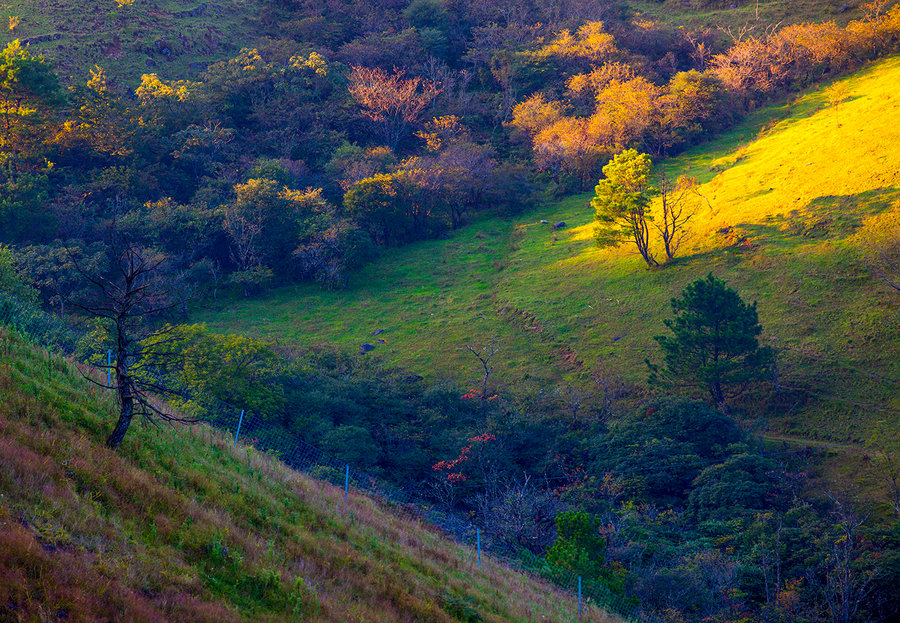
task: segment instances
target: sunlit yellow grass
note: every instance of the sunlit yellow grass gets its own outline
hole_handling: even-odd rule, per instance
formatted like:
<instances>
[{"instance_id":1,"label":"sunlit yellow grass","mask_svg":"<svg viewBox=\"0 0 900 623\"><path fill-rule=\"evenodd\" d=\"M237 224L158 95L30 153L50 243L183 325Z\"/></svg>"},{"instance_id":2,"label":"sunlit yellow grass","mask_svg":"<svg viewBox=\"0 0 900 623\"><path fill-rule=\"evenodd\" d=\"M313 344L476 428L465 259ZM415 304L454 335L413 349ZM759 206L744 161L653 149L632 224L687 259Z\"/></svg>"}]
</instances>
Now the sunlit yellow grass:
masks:
<instances>
[{"instance_id":1,"label":"sunlit yellow grass","mask_svg":"<svg viewBox=\"0 0 900 623\"><path fill-rule=\"evenodd\" d=\"M814 91L783 107L786 115L798 110L795 115L765 128L762 136L754 141L697 163L696 156L704 147L694 150L685 156L664 163L672 174L688 173L702 179L715 175L697 189L710 203L697 202L698 209L689 226L699 248L717 244L705 237L724 227L757 222L804 208L814 199L825 196L852 195L881 188L900 187L900 94L896 87L900 82L900 58L894 58L856 76L837 81L847 87L848 99L836 105L829 105L821 91ZM589 221L570 230L567 237L572 241L593 240L594 224ZM582 252L587 255L601 258L604 254L589 248ZM630 249L620 248L619 253L630 254ZM586 204L585 216L591 215ZM717 175L712 169L723 169Z\"/></svg>"},{"instance_id":2,"label":"sunlit yellow grass","mask_svg":"<svg viewBox=\"0 0 900 623\"><path fill-rule=\"evenodd\" d=\"M819 89L779 108L789 118L764 126L758 139L714 155L702 156L707 146L696 148L684 156L663 163L671 175L687 174L696 176L703 182L698 190L710 203L696 200L697 210L689 225L696 250L721 244L710 236L721 228L764 221L806 208L812 201L820 197L853 195L879 189L900 188L900 93L896 88L900 81L900 58L894 57L854 76L836 82L847 86L847 100L831 106ZM567 238L573 241L592 240L594 228L592 221L571 229ZM582 253L594 257L603 257L595 249L587 249ZM618 253L631 254L630 248L620 248ZM653 206L658 218L659 201Z\"/></svg>"},{"instance_id":3,"label":"sunlit yellow grass","mask_svg":"<svg viewBox=\"0 0 900 623\"><path fill-rule=\"evenodd\" d=\"M875 189L900 186L900 95L895 88L900 82L900 59L894 58L856 77L844 80L848 90L848 100L829 107L819 91L802 98L793 106L802 110L812 108L811 115L805 118L792 117L775 125L767 134L742 150L743 158L700 187L700 191L709 198L713 209L701 211L693 224L696 230L707 233L725 226L757 222L767 217L787 214L792 210L805 208L814 198L832 195L852 195ZM718 158L712 165L729 159Z\"/></svg>"}]
</instances>

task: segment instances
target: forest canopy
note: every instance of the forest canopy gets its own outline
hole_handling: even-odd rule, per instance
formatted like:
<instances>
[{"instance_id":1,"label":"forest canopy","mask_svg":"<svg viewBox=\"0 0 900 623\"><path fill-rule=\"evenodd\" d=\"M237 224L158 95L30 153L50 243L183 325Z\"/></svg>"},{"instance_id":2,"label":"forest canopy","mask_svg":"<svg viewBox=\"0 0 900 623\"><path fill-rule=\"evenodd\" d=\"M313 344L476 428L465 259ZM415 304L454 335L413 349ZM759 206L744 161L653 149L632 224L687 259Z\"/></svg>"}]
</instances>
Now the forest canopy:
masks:
<instances>
[{"instance_id":1,"label":"forest canopy","mask_svg":"<svg viewBox=\"0 0 900 623\"><path fill-rule=\"evenodd\" d=\"M17 246L35 280L51 255L103 241L111 226L168 256L166 267L196 295L215 296L220 286L247 295L277 284L312 279L329 288L344 287L352 273L384 247L442 235L484 212L508 213L528 205L537 186L558 193L593 187L610 158L629 148L660 158L710 137L762 103L895 50L900 40L900 9L878 2L865 6L865 18L847 24L797 24L760 33L752 29L730 34L660 27L604 4L565 2L551 5L440 3L421 0L398 12L376 4L344 12L330 6L313 29L304 8L281 2L268 9L266 20L291 26L263 46L247 48L188 79L166 79L159 73L143 74L132 89L97 66L62 85L49 60L15 40L0 53L0 242Z\"/></svg>"}]
</instances>

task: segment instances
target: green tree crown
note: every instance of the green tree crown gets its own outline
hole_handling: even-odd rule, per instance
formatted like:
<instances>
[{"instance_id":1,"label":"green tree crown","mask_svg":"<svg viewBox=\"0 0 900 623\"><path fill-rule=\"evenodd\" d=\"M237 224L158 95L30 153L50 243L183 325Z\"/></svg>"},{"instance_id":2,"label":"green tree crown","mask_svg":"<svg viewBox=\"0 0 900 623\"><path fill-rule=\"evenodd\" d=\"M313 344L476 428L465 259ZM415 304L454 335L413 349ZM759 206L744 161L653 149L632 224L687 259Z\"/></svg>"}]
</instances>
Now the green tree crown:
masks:
<instances>
[{"instance_id":1,"label":"green tree crown","mask_svg":"<svg viewBox=\"0 0 900 623\"><path fill-rule=\"evenodd\" d=\"M753 381L762 378L766 373L772 358L771 349L759 347L758 337L762 330L754 303L745 303L736 292L710 273L706 278L697 280L686 287L679 298L673 298L671 302L675 317L664 321L674 335L653 337L664 351L664 369L651 365L650 382L666 381L706 389L716 404L724 407L729 399L736 397Z\"/></svg>"},{"instance_id":2,"label":"green tree crown","mask_svg":"<svg viewBox=\"0 0 900 623\"><path fill-rule=\"evenodd\" d=\"M591 201L597 223L595 239L599 246L612 246L628 241L633 242L648 266L656 266L657 262L649 249L649 230L648 223L651 219L649 207L654 191L649 182L652 163L648 155L639 153L634 148L619 153L603 168L604 178L600 180L595 188L595 196Z\"/></svg>"}]
</instances>

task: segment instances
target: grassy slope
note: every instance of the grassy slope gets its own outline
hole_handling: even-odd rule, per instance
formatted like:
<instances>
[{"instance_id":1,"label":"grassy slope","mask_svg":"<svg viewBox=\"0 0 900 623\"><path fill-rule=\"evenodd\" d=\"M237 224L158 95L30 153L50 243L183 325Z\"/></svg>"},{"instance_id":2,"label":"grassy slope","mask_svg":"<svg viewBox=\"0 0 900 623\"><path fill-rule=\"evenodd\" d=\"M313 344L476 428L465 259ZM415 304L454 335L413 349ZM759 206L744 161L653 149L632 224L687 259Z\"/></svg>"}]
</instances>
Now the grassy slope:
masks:
<instances>
[{"instance_id":1,"label":"grassy slope","mask_svg":"<svg viewBox=\"0 0 900 623\"><path fill-rule=\"evenodd\" d=\"M138 83L142 73L157 73L165 78L184 78L197 74L190 65L229 58L242 47L258 45L259 0L220 0L206 3L208 7L204 15L173 17L177 13L198 8L201 0L135 0L134 6L118 9L115 0L0 0L0 46L10 40L60 33L61 40L35 43L32 49L55 61L60 76L69 84L86 80L88 68L99 63L113 79L119 78L132 87ZM671 26L738 28L752 22L763 28L768 25L834 19L841 22L860 16L855 6L842 13L837 10L844 3L834 0L761 0L758 21L755 14L755 3L741 2L739 7L708 10L691 9L688 2L673 0L663 3L632 0L627 3L644 18ZM12 31L7 28L8 16L17 16L21 22ZM163 56L157 42L171 49L171 55Z\"/></svg>"},{"instance_id":2,"label":"grassy slope","mask_svg":"<svg viewBox=\"0 0 900 623\"><path fill-rule=\"evenodd\" d=\"M755 26L754 32L764 31L767 26L776 25L784 26L796 23L834 21L840 24L862 17L861 3L848 3L837 0L748 0L708 2L692 2L688 0L664 0L660 2L636 0L631 0L627 3L643 17L662 25L696 28L730 28L735 32L745 26ZM712 8L691 8L691 5L709 4Z\"/></svg>"},{"instance_id":3,"label":"grassy slope","mask_svg":"<svg viewBox=\"0 0 900 623\"><path fill-rule=\"evenodd\" d=\"M115 0L0 0L0 45L12 40L57 33L63 35L60 40L34 43L32 50L54 60L60 77L68 83L85 81L89 67L99 63L111 77L123 78L131 87L139 83L141 73L157 73L165 78L186 77L194 73L189 64L222 60L254 40L254 30L259 11L254 0L221 0L210 2L204 15L176 17L172 14L195 9L202 3L198 0L137 0L133 6L118 9ZM11 32L7 27L7 16L19 16L20 24ZM171 50L168 56L161 52L163 46Z\"/></svg>"},{"instance_id":4,"label":"grassy slope","mask_svg":"<svg viewBox=\"0 0 900 623\"><path fill-rule=\"evenodd\" d=\"M88 384L65 360L49 359L15 336L0 332L0 620L238 621L456 621L476 612L486 621L558 621L575 619L573 599L487 560L483 571L472 564L473 553L383 511L370 499L354 496L345 504L340 490L308 480L250 448L234 449L219 432L134 426L118 454L101 445L115 412L107 393ZM612 621L591 607L587 620Z\"/></svg>"},{"instance_id":5,"label":"grassy slope","mask_svg":"<svg viewBox=\"0 0 900 623\"><path fill-rule=\"evenodd\" d=\"M900 380L900 300L860 262L857 229L867 216L886 210L900 199L900 173L896 145L900 144L899 57L883 61L844 80L850 97L836 108L828 106L821 91L812 91L784 105L760 110L729 134L665 164L671 171L695 174L703 184L701 191L709 200L692 222L692 240L676 264L649 272L628 248L599 250L591 244L592 218L587 195L570 198L512 220L487 219L457 232L450 241L428 241L390 252L356 276L348 291L324 292L311 284L281 289L260 300L240 301L199 315L217 330L239 331L303 345L327 340L351 349L375 340L370 331L385 329L375 353L424 375L449 374L472 384L477 377L476 361L460 348L467 342L497 337L502 345L495 376L500 381L522 387L585 377L590 369L641 384L645 378L644 357L658 354L652 336L665 330L661 321L671 313L667 302L689 282L712 271L730 282L746 299L758 301L765 340L782 349L780 364L784 384L811 388L813 400L791 400L773 407L778 415L769 425L776 431L828 438L860 439L874 418L894 418L900 405L895 378ZM554 234L537 220L565 220L571 227Z\"/></svg>"}]
</instances>

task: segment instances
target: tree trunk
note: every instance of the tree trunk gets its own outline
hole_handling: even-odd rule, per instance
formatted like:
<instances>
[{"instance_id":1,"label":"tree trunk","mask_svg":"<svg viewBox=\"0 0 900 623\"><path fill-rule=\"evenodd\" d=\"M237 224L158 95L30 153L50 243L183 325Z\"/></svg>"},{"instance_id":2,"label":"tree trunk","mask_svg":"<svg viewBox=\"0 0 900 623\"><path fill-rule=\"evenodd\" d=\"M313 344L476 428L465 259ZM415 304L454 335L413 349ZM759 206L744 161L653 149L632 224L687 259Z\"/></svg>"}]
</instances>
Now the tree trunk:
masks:
<instances>
[{"instance_id":1,"label":"tree trunk","mask_svg":"<svg viewBox=\"0 0 900 623\"><path fill-rule=\"evenodd\" d=\"M106 444L109 448L116 449L120 446L129 427L134 413L134 399L131 392L130 381L123 382L119 376L119 386L118 390L120 402L120 414L116 426L108 438Z\"/></svg>"},{"instance_id":2,"label":"tree trunk","mask_svg":"<svg viewBox=\"0 0 900 623\"><path fill-rule=\"evenodd\" d=\"M127 360L128 352L127 348L128 342L123 321L120 317L116 323L117 337L116 386L119 400L120 412L116 426L105 443L109 448L116 449L120 446L129 427L134 414L134 387Z\"/></svg>"},{"instance_id":3,"label":"tree trunk","mask_svg":"<svg viewBox=\"0 0 900 623\"><path fill-rule=\"evenodd\" d=\"M637 247L640 254L649 267L659 266L653 255L649 252L649 230L647 226L646 218L642 212L633 211L629 216L629 220L632 232L633 239Z\"/></svg>"}]
</instances>

